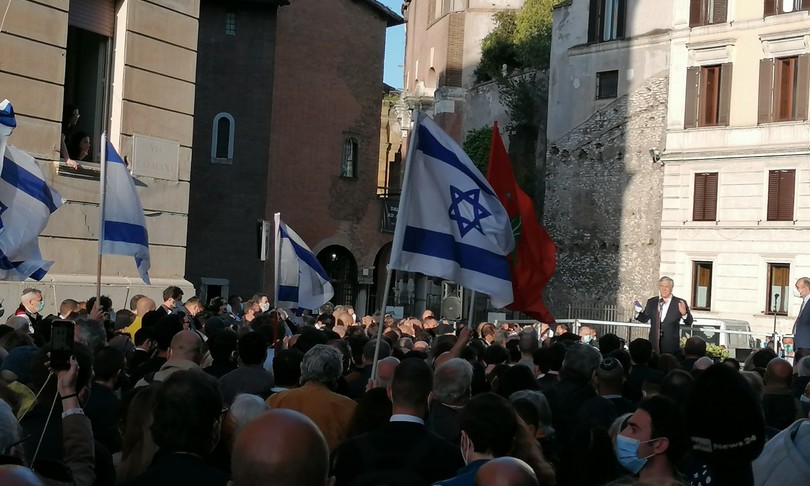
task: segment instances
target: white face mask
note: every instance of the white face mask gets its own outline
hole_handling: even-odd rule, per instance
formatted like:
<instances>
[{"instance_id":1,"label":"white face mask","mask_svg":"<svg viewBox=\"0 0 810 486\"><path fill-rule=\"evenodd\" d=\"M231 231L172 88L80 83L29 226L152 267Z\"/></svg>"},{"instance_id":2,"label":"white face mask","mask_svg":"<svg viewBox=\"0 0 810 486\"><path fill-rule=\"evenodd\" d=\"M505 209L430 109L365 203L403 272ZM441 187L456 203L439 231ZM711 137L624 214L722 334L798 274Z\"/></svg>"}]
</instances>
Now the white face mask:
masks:
<instances>
[{"instance_id":1,"label":"white face mask","mask_svg":"<svg viewBox=\"0 0 810 486\"><path fill-rule=\"evenodd\" d=\"M269 302L264 302L266 303L261 304L261 310L262 312L266 312L270 309L270 305Z\"/></svg>"},{"instance_id":2,"label":"white face mask","mask_svg":"<svg viewBox=\"0 0 810 486\"><path fill-rule=\"evenodd\" d=\"M799 290L794 288L792 292L793 296L797 298L801 298L801 294L800 294Z\"/></svg>"},{"instance_id":3,"label":"white face mask","mask_svg":"<svg viewBox=\"0 0 810 486\"><path fill-rule=\"evenodd\" d=\"M352 313L351 315L352 321L353 323L357 322L356 315L357 314Z\"/></svg>"},{"instance_id":4,"label":"white face mask","mask_svg":"<svg viewBox=\"0 0 810 486\"><path fill-rule=\"evenodd\" d=\"M225 309L228 314L232 314L233 312L232 308L230 304L227 304L225 307Z\"/></svg>"}]
</instances>

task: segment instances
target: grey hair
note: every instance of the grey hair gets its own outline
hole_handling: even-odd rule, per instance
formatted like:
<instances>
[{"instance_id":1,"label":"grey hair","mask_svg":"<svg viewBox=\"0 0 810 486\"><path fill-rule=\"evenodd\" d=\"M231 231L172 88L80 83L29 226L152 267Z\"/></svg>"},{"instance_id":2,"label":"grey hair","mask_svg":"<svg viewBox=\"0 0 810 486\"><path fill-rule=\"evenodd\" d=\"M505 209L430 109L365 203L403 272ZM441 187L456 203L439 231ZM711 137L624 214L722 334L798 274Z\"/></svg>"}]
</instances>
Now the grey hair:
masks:
<instances>
[{"instance_id":1,"label":"grey hair","mask_svg":"<svg viewBox=\"0 0 810 486\"><path fill-rule=\"evenodd\" d=\"M301 365L301 375L300 382L303 384L312 381L328 385L334 385L343 372L342 362L343 355L339 350L331 346L322 344L318 344L305 353Z\"/></svg>"},{"instance_id":2,"label":"grey hair","mask_svg":"<svg viewBox=\"0 0 810 486\"><path fill-rule=\"evenodd\" d=\"M40 290L33 288L28 288L24 289L21 295L21 302L24 303L38 295L42 296L42 292Z\"/></svg>"},{"instance_id":3,"label":"grey hair","mask_svg":"<svg viewBox=\"0 0 810 486\"><path fill-rule=\"evenodd\" d=\"M663 276L658 280L659 284L664 282L668 282L670 285L674 287L674 280L671 278L667 276Z\"/></svg>"},{"instance_id":4,"label":"grey hair","mask_svg":"<svg viewBox=\"0 0 810 486\"><path fill-rule=\"evenodd\" d=\"M433 391L434 397L441 402L447 404L457 405L465 403L469 399L473 374L473 369L471 364L466 360L459 358L452 358L439 366L434 372L433 385Z\"/></svg>"},{"instance_id":5,"label":"grey hair","mask_svg":"<svg viewBox=\"0 0 810 486\"><path fill-rule=\"evenodd\" d=\"M230 414L236 425L234 436L238 434L247 424L270 409L265 400L258 396L250 394L243 393L238 394L229 408Z\"/></svg>"},{"instance_id":6,"label":"grey hair","mask_svg":"<svg viewBox=\"0 0 810 486\"><path fill-rule=\"evenodd\" d=\"M509 398L510 402L514 402L520 399L525 399L531 402L537 410L539 423L548 434L554 430L551 428L552 418L550 406L547 399L543 393L539 391L529 390L520 390L511 394Z\"/></svg>"},{"instance_id":7,"label":"grey hair","mask_svg":"<svg viewBox=\"0 0 810 486\"><path fill-rule=\"evenodd\" d=\"M601 354L593 346L582 344L575 344L568 349L564 357L562 367L560 371L561 375L577 381L587 381L591 379L596 369L600 364L602 360Z\"/></svg>"},{"instance_id":8,"label":"grey hair","mask_svg":"<svg viewBox=\"0 0 810 486\"><path fill-rule=\"evenodd\" d=\"M799 377L810 376L810 356L806 356L797 362L795 369Z\"/></svg>"},{"instance_id":9,"label":"grey hair","mask_svg":"<svg viewBox=\"0 0 810 486\"><path fill-rule=\"evenodd\" d=\"M4 451L12 445L20 441L21 435L21 428L9 404L4 400L0 398L0 451Z\"/></svg>"}]
</instances>

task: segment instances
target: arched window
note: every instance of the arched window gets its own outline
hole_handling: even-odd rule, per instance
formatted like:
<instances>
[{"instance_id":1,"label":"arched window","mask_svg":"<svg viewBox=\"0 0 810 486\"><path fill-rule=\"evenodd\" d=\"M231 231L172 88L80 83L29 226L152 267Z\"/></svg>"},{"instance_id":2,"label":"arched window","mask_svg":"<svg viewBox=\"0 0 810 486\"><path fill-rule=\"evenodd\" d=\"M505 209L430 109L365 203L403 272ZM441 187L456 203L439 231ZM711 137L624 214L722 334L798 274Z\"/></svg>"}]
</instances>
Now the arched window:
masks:
<instances>
[{"instance_id":1,"label":"arched window","mask_svg":"<svg viewBox=\"0 0 810 486\"><path fill-rule=\"evenodd\" d=\"M357 161L359 144L356 138L352 137L349 137L344 140L343 149L343 154L341 168L341 177L348 178L357 178Z\"/></svg>"},{"instance_id":2,"label":"arched window","mask_svg":"<svg viewBox=\"0 0 810 486\"><path fill-rule=\"evenodd\" d=\"M355 305L357 281L357 266L356 261L351 252L342 246L332 245L322 250L318 253L317 258L326 272L331 277L331 282L335 292L331 302L337 305Z\"/></svg>"},{"instance_id":3,"label":"arched window","mask_svg":"<svg viewBox=\"0 0 810 486\"><path fill-rule=\"evenodd\" d=\"M213 120L211 155L212 162L229 164L233 162L234 143L235 123L232 115L225 112L221 112L216 115Z\"/></svg>"}]
</instances>

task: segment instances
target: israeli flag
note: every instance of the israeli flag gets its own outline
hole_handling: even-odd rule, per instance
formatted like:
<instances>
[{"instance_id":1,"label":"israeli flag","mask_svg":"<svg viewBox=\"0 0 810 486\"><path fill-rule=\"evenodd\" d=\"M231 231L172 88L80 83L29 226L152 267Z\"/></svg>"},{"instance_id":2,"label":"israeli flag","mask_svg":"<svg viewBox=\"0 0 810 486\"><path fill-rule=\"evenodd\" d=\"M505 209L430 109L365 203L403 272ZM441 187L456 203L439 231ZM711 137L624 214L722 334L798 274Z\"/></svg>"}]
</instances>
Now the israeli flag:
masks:
<instances>
[{"instance_id":1,"label":"israeli flag","mask_svg":"<svg viewBox=\"0 0 810 486\"><path fill-rule=\"evenodd\" d=\"M104 180L105 188L102 192L103 203L102 214L102 233L101 254L133 256L140 276L146 285L150 284L148 272L150 268L150 260L148 238L144 212L133 181L126 165L104 134L102 138L105 148L105 158L103 162L105 171Z\"/></svg>"},{"instance_id":2,"label":"israeli flag","mask_svg":"<svg viewBox=\"0 0 810 486\"><path fill-rule=\"evenodd\" d=\"M275 217L276 297L276 306L291 309L317 309L331 299L335 293L329 277L313 253L302 239L280 219L280 213L276 213Z\"/></svg>"},{"instance_id":3,"label":"israeli flag","mask_svg":"<svg viewBox=\"0 0 810 486\"><path fill-rule=\"evenodd\" d=\"M8 138L16 126L16 121L12 105L7 99L0 102L0 154L2 154L2 166L0 166L0 280L22 281L28 278L41 280L54 262L42 260L37 238L47 225L50 215L62 205L64 200L58 192L49 187L39 166L33 157L13 146L7 144Z\"/></svg>"},{"instance_id":4,"label":"israeli flag","mask_svg":"<svg viewBox=\"0 0 810 486\"><path fill-rule=\"evenodd\" d=\"M429 118L418 115L411 134L412 140L406 163L406 170L391 254L389 269L421 273L450 280L476 291L488 294L494 307L503 307L514 301L509 266L506 256L514 249L514 239L508 215L491 186L459 145Z\"/></svg>"}]
</instances>

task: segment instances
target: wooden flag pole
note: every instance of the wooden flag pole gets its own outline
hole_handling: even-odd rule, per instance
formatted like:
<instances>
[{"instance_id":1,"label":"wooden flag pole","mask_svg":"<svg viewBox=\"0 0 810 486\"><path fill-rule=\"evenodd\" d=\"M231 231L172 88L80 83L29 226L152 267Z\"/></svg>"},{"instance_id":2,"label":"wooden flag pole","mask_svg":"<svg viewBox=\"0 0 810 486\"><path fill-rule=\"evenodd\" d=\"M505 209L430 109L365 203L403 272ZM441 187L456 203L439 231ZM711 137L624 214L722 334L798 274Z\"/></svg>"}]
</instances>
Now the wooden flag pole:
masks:
<instances>
[{"instance_id":1,"label":"wooden flag pole","mask_svg":"<svg viewBox=\"0 0 810 486\"><path fill-rule=\"evenodd\" d=\"M107 152L106 148L107 142L107 133L103 132L101 136L101 151L100 174L100 188L99 211L98 253L96 288L96 303L100 306L101 286L102 262L102 256L104 233L104 223L106 192L106 174Z\"/></svg>"}]
</instances>

